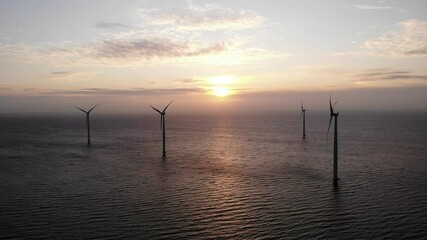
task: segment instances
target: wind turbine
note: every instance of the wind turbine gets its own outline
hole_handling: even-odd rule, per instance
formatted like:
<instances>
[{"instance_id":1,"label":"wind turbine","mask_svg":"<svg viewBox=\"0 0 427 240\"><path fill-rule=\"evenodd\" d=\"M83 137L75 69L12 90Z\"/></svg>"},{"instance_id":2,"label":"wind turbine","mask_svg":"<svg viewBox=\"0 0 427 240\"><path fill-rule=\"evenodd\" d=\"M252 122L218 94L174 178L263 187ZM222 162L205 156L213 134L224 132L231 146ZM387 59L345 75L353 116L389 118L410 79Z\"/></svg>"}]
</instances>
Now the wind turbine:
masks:
<instances>
[{"instance_id":1,"label":"wind turbine","mask_svg":"<svg viewBox=\"0 0 427 240\"><path fill-rule=\"evenodd\" d=\"M333 117L334 119L334 151L333 149L334 159L333 165L334 175L333 180L335 185L336 185L338 180L339 180L338 175L338 137L337 120L339 112L334 112L334 109L336 102L332 106L331 100L331 96L329 97L330 109L330 119L328 128L327 137L328 137L331 124L332 120Z\"/></svg>"},{"instance_id":2,"label":"wind turbine","mask_svg":"<svg viewBox=\"0 0 427 240\"><path fill-rule=\"evenodd\" d=\"M161 111L150 105L150 107L154 109L156 111L161 115L160 122L160 126L162 130L162 134L163 150L163 157L166 157L166 146L165 135L166 135L165 130L165 118L166 110L168 107L173 101L172 101L168 104L167 104L163 111Z\"/></svg>"},{"instance_id":3,"label":"wind turbine","mask_svg":"<svg viewBox=\"0 0 427 240\"><path fill-rule=\"evenodd\" d=\"M302 101L301 102L301 112L300 119L302 115L303 119L303 139L307 138L306 137L305 124L305 115L306 109L304 109Z\"/></svg>"},{"instance_id":4,"label":"wind turbine","mask_svg":"<svg viewBox=\"0 0 427 240\"><path fill-rule=\"evenodd\" d=\"M76 108L80 110L85 113L86 113L86 123L87 127L88 141L88 145L90 145L91 144L90 139L90 128L89 115L91 111L99 105L98 103L97 105L96 105L89 110L88 111L84 110L83 109L76 106Z\"/></svg>"}]
</instances>

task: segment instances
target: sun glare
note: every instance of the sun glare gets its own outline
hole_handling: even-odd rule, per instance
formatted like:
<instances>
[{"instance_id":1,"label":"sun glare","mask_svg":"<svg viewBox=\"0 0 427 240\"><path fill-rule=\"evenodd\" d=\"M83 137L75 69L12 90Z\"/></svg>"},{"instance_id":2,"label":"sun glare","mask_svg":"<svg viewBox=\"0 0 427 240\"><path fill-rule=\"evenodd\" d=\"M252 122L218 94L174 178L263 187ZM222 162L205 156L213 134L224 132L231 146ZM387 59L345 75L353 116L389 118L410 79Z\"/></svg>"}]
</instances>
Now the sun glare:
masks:
<instances>
[{"instance_id":1,"label":"sun glare","mask_svg":"<svg viewBox=\"0 0 427 240\"><path fill-rule=\"evenodd\" d=\"M233 85L237 83L239 81L238 80L235 76L231 75L223 75L221 76L216 76L210 77L205 80L205 82L212 86L208 86L208 89L210 89L209 93L214 96L218 97L223 98L232 94L233 94L233 91L229 89L233 89Z\"/></svg>"},{"instance_id":2,"label":"sun glare","mask_svg":"<svg viewBox=\"0 0 427 240\"><path fill-rule=\"evenodd\" d=\"M226 76L218 76L209 78L208 81L211 84L221 85L225 85L232 84L236 82L236 78L234 76L228 75L224 75Z\"/></svg>"},{"instance_id":3,"label":"sun glare","mask_svg":"<svg viewBox=\"0 0 427 240\"><path fill-rule=\"evenodd\" d=\"M219 97L224 97L229 95L230 94L230 90L226 89L225 87L220 86L213 88L212 93L212 94Z\"/></svg>"}]
</instances>

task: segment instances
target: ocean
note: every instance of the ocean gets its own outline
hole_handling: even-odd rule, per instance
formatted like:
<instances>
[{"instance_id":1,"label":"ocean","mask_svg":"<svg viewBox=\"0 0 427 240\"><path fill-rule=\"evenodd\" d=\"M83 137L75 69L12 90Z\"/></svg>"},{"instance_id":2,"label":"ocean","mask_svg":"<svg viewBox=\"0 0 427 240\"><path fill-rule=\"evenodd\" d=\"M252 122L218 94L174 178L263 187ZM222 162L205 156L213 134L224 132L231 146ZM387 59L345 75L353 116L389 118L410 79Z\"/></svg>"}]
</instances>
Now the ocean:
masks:
<instances>
[{"instance_id":1,"label":"ocean","mask_svg":"<svg viewBox=\"0 0 427 240\"><path fill-rule=\"evenodd\" d=\"M91 147L86 146L86 129L84 115L60 115L50 114L16 115L0 114L0 238L5 239L384 239L427 239L427 113L341 112L338 119L339 153L339 182L336 188L333 184L333 125L327 142L326 135L330 113L306 112L307 139L302 140L302 128L299 113L234 116L229 115L203 116L179 115L171 111L166 116L166 139L167 157L163 159L159 114L135 115L100 115L96 111L91 114Z\"/></svg>"}]
</instances>

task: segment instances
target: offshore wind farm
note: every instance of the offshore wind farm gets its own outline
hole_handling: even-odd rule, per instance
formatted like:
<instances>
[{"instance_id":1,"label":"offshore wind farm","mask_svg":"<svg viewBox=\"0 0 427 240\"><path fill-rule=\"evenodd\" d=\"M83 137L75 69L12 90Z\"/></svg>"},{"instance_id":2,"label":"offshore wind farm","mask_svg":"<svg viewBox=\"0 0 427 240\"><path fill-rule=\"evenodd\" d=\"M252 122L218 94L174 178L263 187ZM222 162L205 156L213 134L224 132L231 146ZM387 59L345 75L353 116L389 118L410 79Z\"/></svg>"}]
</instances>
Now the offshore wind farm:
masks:
<instances>
[{"instance_id":1,"label":"offshore wind farm","mask_svg":"<svg viewBox=\"0 0 427 240\"><path fill-rule=\"evenodd\" d=\"M160 239L169 238L199 239L204 238L271 238L290 239L315 238L374 238L378 236L394 238L423 238L426 234L427 210L426 163L426 114L366 113L352 113L340 108L339 176L338 187L333 186L333 148L330 143L325 150L325 136L329 119L328 102L326 97L324 112L311 111L307 120L310 132L306 139L301 139L301 123L297 104L294 112L263 116L211 116L183 115L169 109L167 131L167 159L160 154L162 137L159 133L158 117L152 114L134 115L116 115L94 114L91 118L93 136L90 148L85 144L81 115L29 115L1 116L0 123L2 137L0 141L2 191L0 224L1 238L128 238Z\"/></svg>"},{"instance_id":2,"label":"offshore wind farm","mask_svg":"<svg viewBox=\"0 0 427 240\"><path fill-rule=\"evenodd\" d=\"M0 6L0 239L362 239L427 239L427 1L308 0L264 1L227 0L109 0L37 1L1 0Z\"/></svg>"}]
</instances>

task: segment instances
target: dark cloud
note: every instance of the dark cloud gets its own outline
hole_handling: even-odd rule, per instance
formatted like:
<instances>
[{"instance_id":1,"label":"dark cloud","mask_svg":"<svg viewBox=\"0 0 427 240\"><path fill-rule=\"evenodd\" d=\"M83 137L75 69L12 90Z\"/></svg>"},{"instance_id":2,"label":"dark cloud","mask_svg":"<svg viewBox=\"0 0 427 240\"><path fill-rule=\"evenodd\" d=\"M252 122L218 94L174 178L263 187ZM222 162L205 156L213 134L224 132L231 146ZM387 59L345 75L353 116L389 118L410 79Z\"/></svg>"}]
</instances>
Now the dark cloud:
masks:
<instances>
[{"instance_id":1,"label":"dark cloud","mask_svg":"<svg viewBox=\"0 0 427 240\"><path fill-rule=\"evenodd\" d=\"M408 74L411 72L407 71L370 71L367 73L359 74L362 76L368 77L372 77L383 76L393 74Z\"/></svg>"},{"instance_id":2,"label":"dark cloud","mask_svg":"<svg viewBox=\"0 0 427 240\"><path fill-rule=\"evenodd\" d=\"M146 96L169 95L182 95L196 93L202 93L205 91L200 88L181 88L159 89L136 88L128 89L119 89L97 88L83 88L85 89L69 90L55 90L41 93L43 94L52 95L117 95L140 96Z\"/></svg>"},{"instance_id":3,"label":"dark cloud","mask_svg":"<svg viewBox=\"0 0 427 240\"><path fill-rule=\"evenodd\" d=\"M389 75L384 78L385 79L393 80L397 79L395 80L404 79L414 79L423 80L427 80L427 75Z\"/></svg>"},{"instance_id":4,"label":"dark cloud","mask_svg":"<svg viewBox=\"0 0 427 240\"><path fill-rule=\"evenodd\" d=\"M100 21L96 23L95 27L98 28L106 29L121 28L127 28L129 27L123 24L112 22L106 22Z\"/></svg>"},{"instance_id":5,"label":"dark cloud","mask_svg":"<svg viewBox=\"0 0 427 240\"><path fill-rule=\"evenodd\" d=\"M100 58L120 58L124 59L135 58L144 58L146 59L168 57L182 57L206 55L217 53L226 50L228 44L222 43L217 43L205 46L198 46L188 43L176 42L166 39L138 39L136 40L105 40L95 45L95 57Z\"/></svg>"},{"instance_id":6,"label":"dark cloud","mask_svg":"<svg viewBox=\"0 0 427 240\"><path fill-rule=\"evenodd\" d=\"M381 70L374 70L366 71L360 74L358 74L356 82L357 81L370 81L391 80L405 80L409 79L418 80L426 80L427 82L427 75L422 75L414 74L410 71L390 71L379 69Z\"/></svg>"},{"instance_id":7,"label":"dark cloud","mask_svg":"<svg viewBox=\"0 0 427 240\"><path fill-rule=\"evenodd\" d=\"M163 90L155 89L135 89L119 90L95 88L70 91L52 91L48 93L9 95L0 95L0 112L50 112L54 113L71 112L78 114L74 106L79 105L102 103L102 112L129 113L148 112L153 113L148 104L159 102L165 104L171 100L175 100L173 111L181 113L193 113L212 114L221 113L240 114L250 113L259 114L275 113L282 114L290 110L298 119L301 99L310 112L320 111L326 122L329 118L329 100L330 91L248 91L237 96L230 95L227 104L213 104L208 100L212 97L205 97L201 94L193 97L188 97L184 94L201 93L202 89L167 89ZM427 86L420 84L416 86L399 88L393 87L388 88L382 87L364 88L341 90L333 90L333 101L338 101L337 110L344 116L348 114L353 110L394 110L407 110L426 111L427 93ZM143 96L151 91L151 95L144 102L134 96ZM182 95L176 95L171 98L172 95L160 95L167 93L175 94L182 93ZM75 94L83 91L85 94Z\"/></svg>"},{"instance_id":8,"label":"dark cloud","mask_svg":"<svg viewBox=\"0 0 427 240\"><path fill-rule=\"evenodd\" d=\"M216 43L208 46L199 48L192 51L187 52L184 56L192 56L207 55L215 53L218 53L223 51L227 48L227 44L223 43Z\"/></svg>"},{"instance_id":9,"label":"dark cloud","mask_svg":"<svg viewBox=\"0 0 427 240\"><path fill-rule=\"evenodd\" d=\"M411 56L415 55L413 56L426 56L427 54L427 46L424 46L424 47L417 49L404 52L405 55Z\"/></svg>"},{"instance_id":10,"label":"dark cloud","mask_svg":"<svg viewBox=\"0 0 427 240\"><path fill-rule=\"evenodd\" d=\"M56 76L62 76L72 74L76 73L75 72L67 71L53 71L55 72L51 72L50 74Z\"/></svg>"},{"instance_id":11,"label":"dark cloud","mask_svg":"<svg viewBox=\"0 0 427 240\"><path fill-rule=\"evenodd\" d=\"M179 79L175 80L175 82L186 83L191 83L200 82L203 80L191 78L186 78L184 79Z\"/></svg>"}]
</instances>

